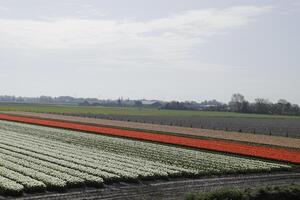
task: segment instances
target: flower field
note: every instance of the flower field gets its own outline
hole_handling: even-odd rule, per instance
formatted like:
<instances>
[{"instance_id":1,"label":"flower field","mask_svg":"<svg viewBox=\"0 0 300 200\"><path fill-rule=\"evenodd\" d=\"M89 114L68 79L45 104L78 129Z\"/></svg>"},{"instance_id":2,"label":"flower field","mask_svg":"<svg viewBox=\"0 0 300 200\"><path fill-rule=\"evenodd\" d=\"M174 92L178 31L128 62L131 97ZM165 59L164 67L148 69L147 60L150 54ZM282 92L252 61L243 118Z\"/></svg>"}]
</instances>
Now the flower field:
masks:
<instances>
[{"instance_id":1,"label":"flower field","mask_svg":"<svg viewBox=\"0 0 300 200\"><path fill-rule=\"evenodd\" d=\"M114 136L118 136L136 139L172 144L202 149L218 151L228 153L232 153L242 155L271 159L280 161L284 161L296 164L300 164L300 151L296 150L292 150L283 148L274 148L266 146L261 146L248 144L244 144L237 142L222 141L191 138L180 136L169 135L142 131L127 130L116 128L107 127L101 126L97 126L75 123L54 120L50 120L17 116L15 116L4 114L0 114L0 119L42 125L53 127L65 128L74 130L85 131L102 134Z\"/></svg>"},{"instance_id":2,"label":"flower field","mask_svg":"<svg viewBox=\"0 0 300 200\"><path fill-rule=\"evenodd\" d=\"M70 188L86 187L87 186L97 187L116 182L138 182L142 180L165 179L169 179L175 177L195 177L235 173L268 172L275 170L287 170L293 167L288 164L278 163L205 151L190 149L143 141L133 140L102 135L34 125L5 121L0 121L0 194L5 195L18 195L24 193L29 193L47 191L64 191Z\"/></svg>"},{"instance_id":3,"label":"flower field","mask_svg":"<svg viewBox=\"0 0 300 200\"><path fill-rule=\"evenodd\" d=\"M9 111L1 111L1 113L6 114L28 117L40 118L41 119L59 120L68 122L83 123L83 124L96 125L119 128L134 130L143 130L155 132L162 133L185 136L190 137L198 137L216 139L223 140L227 140L239 142L243 142L256 144L276 146L289 148L300 149L300 139L289 137L282 137L266 135L249 133L234 132L230 131L214 130L204 129L199 127L197 128L183 127L178 126L174 123L172 126L168 125L155 124L151 123L144 123L129 121L124 121L104 119L98 118L86 117L72 116L59 114L39 113L31 112ZM284 134L284 131L280 132ZM293 131L294 134L297 131Z\"/></svg>"}]
</instances>

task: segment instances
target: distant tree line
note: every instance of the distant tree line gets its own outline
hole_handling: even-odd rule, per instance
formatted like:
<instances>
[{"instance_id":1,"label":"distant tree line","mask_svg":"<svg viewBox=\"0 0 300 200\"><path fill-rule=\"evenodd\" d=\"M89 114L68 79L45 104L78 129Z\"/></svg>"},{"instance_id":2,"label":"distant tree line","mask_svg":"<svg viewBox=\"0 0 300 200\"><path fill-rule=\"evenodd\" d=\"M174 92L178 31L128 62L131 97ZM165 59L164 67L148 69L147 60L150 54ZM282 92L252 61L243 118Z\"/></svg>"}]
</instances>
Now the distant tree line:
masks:
<instances>
[{"instance_id":1,"label":"distant tree line","mask_svg":"<svg viewBox=\"0 0 300 200\"><path fill-rule=\"evenodd\" d=\"M233 112L246 113L267 114L289 115L300 115L300 108L297 104L293 104L284 99L281 99L276 102L278 103L273 103L267 99L261 98L257 98L254 100L256 101L251 103L245 99L243 95L242 95L238 93L237 94L233 94L230 102L229 103L229 110Z\"/></svg>"},{"instance_id":2,"label":"distant tree line","mask_svg":"<svg viewBox=\"0 0 300 200\"><path fill-rule=\"evenodd\" d=\"M245 113L266 114L289 115L300 115L300 108L297 104L293 104L284 99L280 99L277 103L273 103L267 99L261 98L256 98L254 102L250 102L246 100L244 96L238 93L232 95L231 101L227 104L216 101L217 100L205 101L198 103L193 101L189 102L189 101L182 102L174 101L166 103L165 105L161 107L162 109L185 110L191 110L214 111L223 111L232 112Z\"/></svg>"},{"instance_id":3,"label":"distant tree line","mask_svg":"<svg viewBox=\"0 0 300 200\"><path fill-rule=\"evenodd\" d=\"M176 101L171 101L169 102L157 100L149 100L143 99L139 100L135 100L119 98L115 100L107 99L106 100L94 98L77 98L69 96L65 96L53 97L49 96L31 97L19 97L4 95L0 96L0 102L19 103L49 104L64 105L95 106L120 107L136 107L141 108L146 107L162 109L181 110L215 111L226 112L251 113L264 114L292 115L300 115L300 109L297 104L293 104L284 99L280 99L275 103L273 103L267 99L261 98L256 98L254 102L248 102L242 94L237 93L232 95L231 101L228 103L223 103L216 100L206 100L201 102L191 101L186 101L182 102Z\"/></svg>"},{"instance_id":4,"label":"distant tree line","mask_svg":"<svg viewBox=\"0 0 300 200\"><path fill-rule=\"evenodd\" d=\"M228 111L228 107L226 104L219 102L215 100L212 100L208 101L206 100L200 103L193 101L184 101L186 102L172 101L167 103L160 108L162 109L181 110L193 110L212 111Z\"/></svg>"}]
</instances>

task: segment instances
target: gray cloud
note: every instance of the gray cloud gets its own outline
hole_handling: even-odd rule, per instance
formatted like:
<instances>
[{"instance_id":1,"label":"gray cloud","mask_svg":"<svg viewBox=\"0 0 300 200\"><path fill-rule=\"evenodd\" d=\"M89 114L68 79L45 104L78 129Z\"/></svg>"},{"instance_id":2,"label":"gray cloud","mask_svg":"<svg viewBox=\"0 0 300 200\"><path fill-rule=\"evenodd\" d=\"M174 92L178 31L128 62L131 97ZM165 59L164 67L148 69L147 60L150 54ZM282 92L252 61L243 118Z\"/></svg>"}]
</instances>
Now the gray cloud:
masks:
<instances>
[{"instance_id":1,"label":"gray cloud","mask_svg":"<svg viewBox=\"0 0 300 200\"><path fill-rule=\"evenodd\" d=\"M39 54L44 51L52 51L61 52L62 57L71 50L77 55L74 57L65 56L65 60L70 59L69 62L85 62L96 65L133 65L142 64L165 65L163 66L172 65L181 61L191 60L191 52L194 46L205 41L210 37L219 34L223 34L234 28L246 25L257 16L270 11L270 7L241 6L221 9L191 10L175 14L172 16L143 22L108 20L72 19L60 19L43 21L41 20L32 20L0 19L0 43L3 48L13 48L31 52L33 54ZM83 51L92 53L90 54L81 54Z\"/></svg>"}]
</instances>

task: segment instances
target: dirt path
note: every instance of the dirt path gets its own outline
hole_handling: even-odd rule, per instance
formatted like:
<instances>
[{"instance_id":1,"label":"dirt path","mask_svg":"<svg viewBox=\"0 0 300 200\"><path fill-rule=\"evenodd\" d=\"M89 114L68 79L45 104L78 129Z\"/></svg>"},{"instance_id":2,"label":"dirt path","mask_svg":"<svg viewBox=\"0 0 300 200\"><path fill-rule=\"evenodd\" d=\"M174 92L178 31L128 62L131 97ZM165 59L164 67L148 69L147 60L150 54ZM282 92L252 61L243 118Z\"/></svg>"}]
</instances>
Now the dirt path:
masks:
<instances>
[{"instance_id":1,"label":"dirt path","mask_svg":"<svg viewBox=\"0 0 300 200\"><path fill-rule=\"evenodd\" d=\"M1 111L1 113L5 113L23 116L29 116L50 119L62 120L64 121L85 123L86 124L101 125L117 127L121 127L130 129L147 130L160 132L173 133L182 135L186 135L194 137L207 137L216 139L231 140L236 141L253 143L267 145L271 145L291 148L295 148L300 149L300 139L284 137L277 136L259 135L244 133L231 132L212 130L194 128L190 128L173 126L152 124L122 121L101 119L70 116L60 115L55 114L37 113L27 112L7 111L5 112Z\"/></svg>"},{"instance_id":2,"label":"dirt path","mask_svg":"<svg viewBox=\"0 0 300 200\"><path fill-rule=\"evenodd\" d=\"M74 200L85 199L120 200L129 199L138 199L136 200L145 199L184 199L185 195L190 192L208 191L224 187L236 187L240 188L257 187L284 185L293 183L300 184L300 173L294 172L288 173L279 172L272 174L241 175L208 178L196 179L193 180L189 179L185 180L163 181L152 182L137 184L126 184L110 185L100 189L96 189L74 190L67 193L54 193L29 195L16 199L21 200L31 200L44 199L48 200L59 199L70 199Z\"/></svg>"}]
</instances>

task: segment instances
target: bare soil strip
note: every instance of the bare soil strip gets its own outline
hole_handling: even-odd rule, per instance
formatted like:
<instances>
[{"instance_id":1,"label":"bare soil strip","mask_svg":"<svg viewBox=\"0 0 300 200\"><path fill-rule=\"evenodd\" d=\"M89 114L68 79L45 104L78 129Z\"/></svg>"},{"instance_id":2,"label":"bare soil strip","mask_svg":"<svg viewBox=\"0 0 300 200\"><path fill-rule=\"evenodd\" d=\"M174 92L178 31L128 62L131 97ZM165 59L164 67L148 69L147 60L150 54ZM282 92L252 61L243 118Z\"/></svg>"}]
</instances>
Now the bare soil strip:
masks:
<instances>
[{"instance_id":1,"label":"bare soil strip","mask_svg":"<svg viewBox=\"0 0 300 200\"><path fill-rule=\"evenodd\" d=\"M223 131L202 129L163 125L152 124L122 121L90 118L52 114L42 113L25 112L11 111L0 112L10 114L22 116L43 118L44 119L52 119L65 121L72 122L77 122L87 124L100 125L131 129L144 130L177 134L185 136L201 137L205 137L217 139L236 141L266 145L270 145L283 147L300 149L300 139L283 137L278 136L258 135L246 133L230 132Z\"/></svg>"},{"instance_id":2,"label":"bare soil strip","mask_svg":"<svg viewBox=\"0 0 300 200\"><path fill-rule=\"evenodd\" d=\"M295 172L287 173L277 172L279 173L267 174L243 175L227 176L196 179L191 179L168 181L159 181L145 182L138 184L123 184L109 185L100 189L87 188L84 190L79 189L71 191L67 193L53 193L26 195L17 200L30 200L45 199L49 200L58 199L70 199L74 200L81 199L100 199L107 200L142 199L183 199L187 193L194 192L214 190L223 187L232 187L241 188L256 187L277 186L289 184L293 183L300 184L300 173Z\"/></svg>"}]
</instances>

